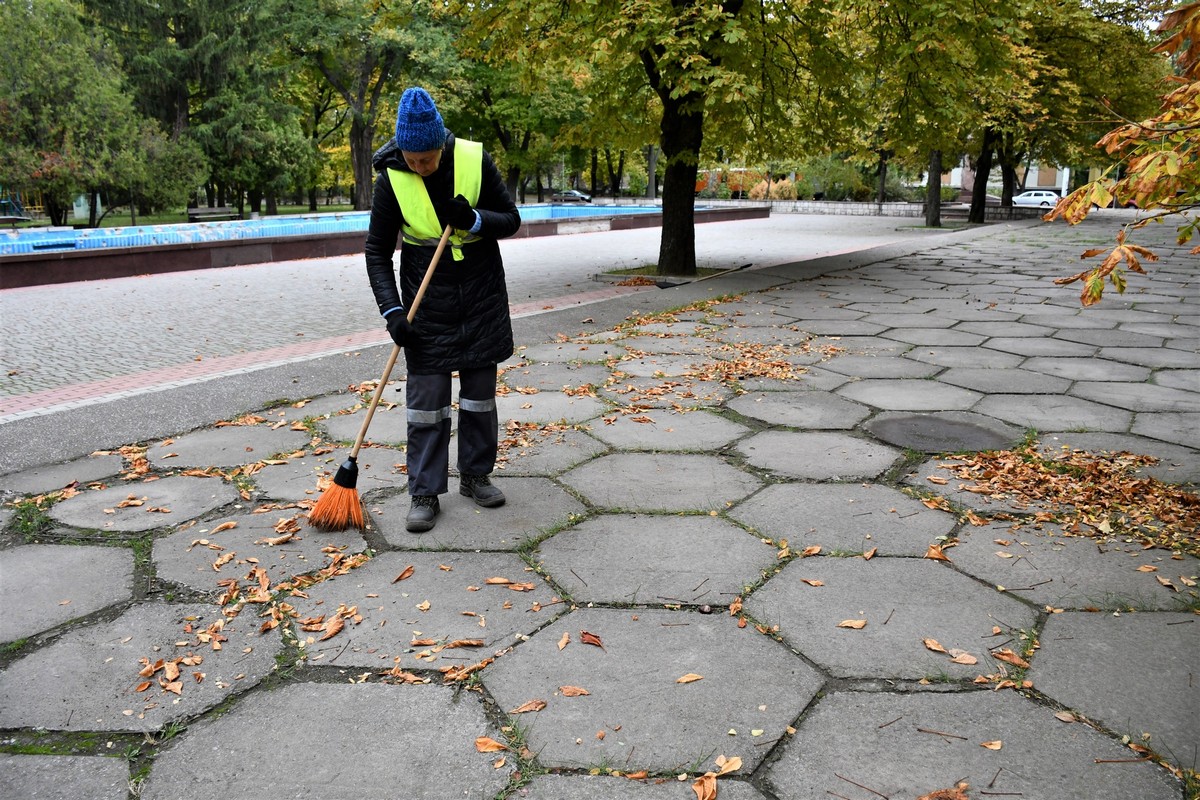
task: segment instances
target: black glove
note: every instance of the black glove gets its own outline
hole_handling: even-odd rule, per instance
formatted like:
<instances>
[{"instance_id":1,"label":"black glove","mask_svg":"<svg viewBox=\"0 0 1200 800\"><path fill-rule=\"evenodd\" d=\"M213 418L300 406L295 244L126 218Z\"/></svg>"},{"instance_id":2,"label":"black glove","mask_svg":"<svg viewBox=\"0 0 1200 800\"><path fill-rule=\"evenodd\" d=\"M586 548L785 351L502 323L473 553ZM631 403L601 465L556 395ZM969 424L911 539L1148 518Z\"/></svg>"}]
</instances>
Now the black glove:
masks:
<instances>
[{"instance_id":1,"label":"black glove","mask_svg":"<svg viewBox=\"0 0 1200 800\"><path fill-rule=\"evenodd\" d=\"M436 216L443 227L447 225L460 230L470 230L476 223L476 213L464 196L460 194L452 199L438 202L434 204Z\"/></svg>"},{"instance_id":2,"label":"black glove","mask_svg":"<svg viewBox=\"0 0 1200 800\"><path fill-rule=\"evenodd\" d=\"M407 318L406 312L401 308L388 315L385 319L389 334L396 345L403 347L413 344L416 340L416 333Z\"/></svg>"}]
</instances>

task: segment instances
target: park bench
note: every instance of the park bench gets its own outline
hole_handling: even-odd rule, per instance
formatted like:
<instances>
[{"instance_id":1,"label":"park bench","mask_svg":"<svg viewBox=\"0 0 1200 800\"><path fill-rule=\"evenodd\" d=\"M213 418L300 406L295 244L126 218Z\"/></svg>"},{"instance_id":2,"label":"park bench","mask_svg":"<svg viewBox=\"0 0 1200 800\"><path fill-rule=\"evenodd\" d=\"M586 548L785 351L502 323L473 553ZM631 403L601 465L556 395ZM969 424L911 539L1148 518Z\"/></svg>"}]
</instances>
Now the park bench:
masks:
<instances>
[{"instance_id":1,"label":"park bench","mask_svg":"<svg viewBox=\"0 0 1200 800\"><path fill-rule=\"evenodd\" d=\"M196 222L240 219L240 214L236 208L228 207L206 207L202 208L187 208L188 222Z\"/></svg>"}]
</instances>

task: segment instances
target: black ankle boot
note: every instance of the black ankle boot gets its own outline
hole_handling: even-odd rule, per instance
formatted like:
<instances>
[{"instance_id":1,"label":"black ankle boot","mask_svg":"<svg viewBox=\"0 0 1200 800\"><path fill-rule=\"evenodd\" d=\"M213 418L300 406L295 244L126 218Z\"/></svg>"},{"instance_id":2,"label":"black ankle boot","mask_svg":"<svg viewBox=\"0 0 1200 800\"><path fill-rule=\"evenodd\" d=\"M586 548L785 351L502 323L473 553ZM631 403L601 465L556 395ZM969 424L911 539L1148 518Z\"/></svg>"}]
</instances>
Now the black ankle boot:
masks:
<instances>
[{"instance_id":1,"label":"black ankle boot","mask_svg":"<svg viewBox=\"0 0 1200 800\"><path fill-rule=\"evenodd\" d=\"M497 507L502 505L506 502L506 498L502 491L493 485L487 475L473 475L465 473L460 476L460 493L464 496L472 498L477 505L484 507Z\"/></svg>"},{"instance_id":2,"label":"black ankle boot","mask_svg":"<svg viewBox=\"0 0 1200 800\"><path fill-rule=\"evenodd\" d=\"M440 511L439 501L437 495L412 495L411 506L406 519L406 531L417 533L429 531L434 527L436 518Z\"/></svg>"}]
</instances>

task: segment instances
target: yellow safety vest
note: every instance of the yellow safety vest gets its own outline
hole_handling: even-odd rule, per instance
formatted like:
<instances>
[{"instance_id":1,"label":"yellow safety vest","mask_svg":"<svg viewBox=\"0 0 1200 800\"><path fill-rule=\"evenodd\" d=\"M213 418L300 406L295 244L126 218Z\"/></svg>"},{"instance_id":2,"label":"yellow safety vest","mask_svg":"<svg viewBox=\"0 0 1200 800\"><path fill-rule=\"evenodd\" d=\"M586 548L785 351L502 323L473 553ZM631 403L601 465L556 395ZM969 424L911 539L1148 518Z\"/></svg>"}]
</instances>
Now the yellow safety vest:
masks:
<instances>
[{"instance_id":1,"label":"yellow safety vest","mask_svg":"<svg viewBox=\"0 0 1200 800\"><path fill-rule=\"evenodd\" d=\"M404 223L402 231L404 244L435 246L441 238L442 230L422 177L415 173L389 168L388 173L391 184L403 214ZM483 147L481 143L457 138L454 143L454 194L464 196L473 207L477 205L481 188L482 177ZM482 239L478 235L456 229L448 240L455 260L463 260L462 245Z\"/></svg>"}]
</instances>

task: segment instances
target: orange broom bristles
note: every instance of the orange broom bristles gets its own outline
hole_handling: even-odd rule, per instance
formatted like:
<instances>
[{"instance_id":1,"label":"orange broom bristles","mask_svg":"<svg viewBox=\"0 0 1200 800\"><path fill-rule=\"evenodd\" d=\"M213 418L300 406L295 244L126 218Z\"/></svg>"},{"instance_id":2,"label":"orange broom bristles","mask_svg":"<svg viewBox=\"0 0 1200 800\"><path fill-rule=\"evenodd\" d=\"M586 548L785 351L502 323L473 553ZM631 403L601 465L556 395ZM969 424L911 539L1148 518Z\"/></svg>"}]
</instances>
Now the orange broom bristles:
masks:
<instances>
[{"instance_id":1,"label":"orange broom bristles","mask_svg":"<svg viewBox=\"0 0 1200 800\"><path fill-rule=\"evenodd\" d=\"M310 525L326 532L341 531L353 526L361 530L365 525L360 501L357 490L332 483L323 494L310 512L308 519Z\"/></svg>"},{"instance_id":2,"label":"orange broom bristles","mask_svg":"<svg viewBox=\"0 0 1200 800\"><path fill-rule=\"evenodd\" d=\"M362 530L364 526L364 519L358 494L356 490L358 473L357 458L352 455L339 467L331 483L310 512L308 519L310 525L324 531L343 531L352 525Z\"/></svg>"}]
</instances>

